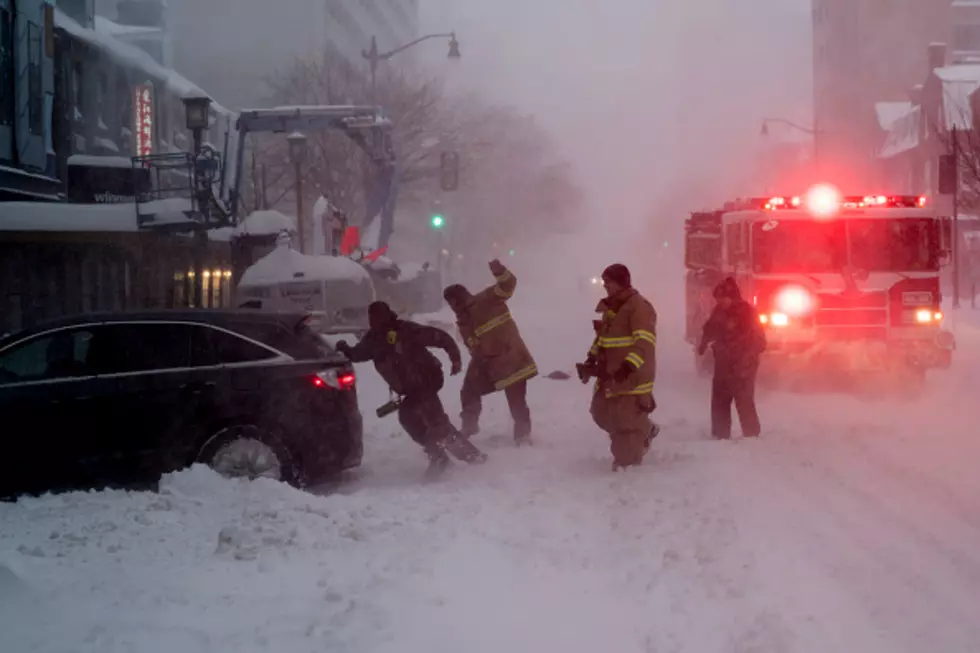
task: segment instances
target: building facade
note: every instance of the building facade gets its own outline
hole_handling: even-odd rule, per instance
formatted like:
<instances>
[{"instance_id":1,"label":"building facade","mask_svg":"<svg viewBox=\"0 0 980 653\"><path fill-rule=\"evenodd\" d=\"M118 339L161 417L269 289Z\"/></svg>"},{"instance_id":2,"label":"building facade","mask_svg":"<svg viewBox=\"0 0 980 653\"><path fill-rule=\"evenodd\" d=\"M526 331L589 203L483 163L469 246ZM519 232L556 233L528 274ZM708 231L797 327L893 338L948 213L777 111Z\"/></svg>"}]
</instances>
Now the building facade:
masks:
<instances>
[{"instance_id":1,"label":"building facade","mask_svg":"<svg viewBox=\"0 0 980 653\"><path fill-rule=\"evenodd\" d=\"M198 80L226 105L239 107L262 105L261 82L288 66L296 59L314 60L328 49L336 50L356 62L363 62L361 52L368 47L372 36L377 37L379 49L385 50L400 46L416 38L418 34L419 0L281 0L277 2L262 0L169 0L168 23L173 44L174 67L182 71L195 71ZM233 22L233 35L229 33L229 24Z\"/></svg>"},{"instance_id":2,"label":"building facade","mask_svg":"<svg viewBox=\"0 0 980 653\"><path fill-rule=\"evenodd\" d=\"M812 0L814 110L817 151L830 180L838 183L871 184L877 182L871 163L881 145L882 134L875 108L877 102L906 100L913 85L921 84L931 68L927 56L927 45L932 42L946 42L950 32L950 15L952 0Z\"/></svg>"},{"instance_id":3,"label":"building facade","mask_svg":"<svg viewBox=\"0 0 980 653\"><path fill-rule=\"evenodd\" d=\"M55 90L54 66L54 4L45 0L0 0L0 199L57 199L62 188L57 176L52 124Z\"/></svg>"}]
</instances>

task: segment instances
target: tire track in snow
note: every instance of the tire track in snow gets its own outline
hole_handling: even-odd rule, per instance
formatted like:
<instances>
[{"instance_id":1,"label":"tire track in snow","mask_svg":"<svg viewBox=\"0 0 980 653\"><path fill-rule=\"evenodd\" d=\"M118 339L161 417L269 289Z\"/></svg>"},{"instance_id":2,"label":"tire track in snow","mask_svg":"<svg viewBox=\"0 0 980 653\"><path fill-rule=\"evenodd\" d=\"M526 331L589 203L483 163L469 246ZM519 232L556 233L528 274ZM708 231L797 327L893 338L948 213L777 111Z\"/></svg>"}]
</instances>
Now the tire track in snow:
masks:
<instances>
[{"instance_id":1,"label":"tire track in snow","mask_svg":"<svg viewBox=\"0 0 980 653\"><path fill-rule=\"evenodd\" d=\"M877 623L882 633L893 631L891 650L973 651L980 638L980 590L973 580L973 571L965 578L956 560L934 551L935 539L928 537L914 521L897 519L883 510L882 504L853 487L850 479L833 470L833 463L815 464L789 451L766 449L762 442L735 463L738 479L752 478L748 485L756 491L739 493L745 501L763 501L768 524L776 514L793 527L780 534L787 544L795 539L801 564L816 562L849 594L860 601L867 617ZM974 568L977 560L969 557L966 562Z\"/></svg>"}]
</instances>

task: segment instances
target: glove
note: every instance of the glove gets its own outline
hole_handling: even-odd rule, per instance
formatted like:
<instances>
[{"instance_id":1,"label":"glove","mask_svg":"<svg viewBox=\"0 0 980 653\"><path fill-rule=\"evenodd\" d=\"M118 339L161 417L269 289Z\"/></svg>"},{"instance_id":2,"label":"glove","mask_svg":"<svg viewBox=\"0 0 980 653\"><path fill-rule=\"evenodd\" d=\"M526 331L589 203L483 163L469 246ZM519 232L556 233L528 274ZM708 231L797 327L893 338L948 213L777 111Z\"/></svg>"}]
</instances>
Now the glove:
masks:
<instances>
[{"instance_id":1,"label":"glove","mask_svg":"<svg viewBox=\"0 0 980 653\"><path fill-rule=\"evenodd\" d=\"M489 262L489 268L491 272L494 276L498 276L504 273L505 268L503 264L497 258Z\"/></svg>"},{"instance_id":2,"label":"glove","mask_svg":"<svg viewBox=\"0 0 980 653\"><path fill-rule=\"evenodd\" d=\"M462 370L462 365L461 361L453 361L451 367L450 375L453 376L458 375Z\"/></svg>"},{"instance_id":3,"label":"glove","mask_svg":"<svg viewBox=\"0 0 980 653\"><path fill-rule=\"evenodd\" d=\"M351 348L349 344L345 341L341 340L335 345L335 349L339 352L349 357L349 355Z\"/></svg>"},{"instance_id":4,"label":"glove","mask_svg":"<svg viewBox=\"0 0 980 653\"><path fill-rule=\"evenodd\" d=\"M580 363L576 364L576 371L579 379L583 384L587 384L590 378L595 375L595 371L592 365L587 361L584 363Z\"/></svg>"},{"instance_id":5,"label":"glove","mask_svg":"<svg viewBox=\"0 0 980 653\"><path fill-rule=\"evenodd\" d=\"M697 349L697 354L700 356L704 356L707 350L707 346L708 346L706 341L702 341L699 345Z\"/></svg>"},{"instance_id":6,"label":"glove","mask_svg":"<svg viewBox=\"0 0 980 653\"><path fill-rule=\"evenodd\" d=\"M613 376L614 382L621 383L627 380L634 369L628 362L624 361L621 365L615 372Z\"/></svg>"}]
</instances>

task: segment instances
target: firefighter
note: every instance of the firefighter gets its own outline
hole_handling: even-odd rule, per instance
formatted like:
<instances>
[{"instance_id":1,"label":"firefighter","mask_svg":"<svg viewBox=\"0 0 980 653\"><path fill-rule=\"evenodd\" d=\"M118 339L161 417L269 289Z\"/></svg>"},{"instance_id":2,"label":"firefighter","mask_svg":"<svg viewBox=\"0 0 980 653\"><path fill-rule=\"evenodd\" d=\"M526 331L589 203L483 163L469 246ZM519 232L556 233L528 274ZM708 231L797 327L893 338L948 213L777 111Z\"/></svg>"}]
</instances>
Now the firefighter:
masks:
<instances>
[{"instance_id":1,"label":"firefighter","mask_svg":"<svg viewBox=\"0 0 980 653\"><path fill-rule=\"evenodd\" d=\"M457 375L462 369L460 351L451 335L437 328L399 319L386 302L376 301L368 308L369 330L353 348L342 340L335 347L353 362L372 361L378 372L389 385L393 393L399 396L398 407L399 422L414 441L423 447L430 460L430 473L436 473L446 468L450 462L447 451L467 463L482 463L488 457L458 433L445 411L438 394L444 383L442 364L427 348L439 348L445 351L451 360L451 375Z\"/></svg>"},{"instance_id":2,"label":"firefighter","mask_svg":"<svg viewBox=\"0 0 980 653\"><path fill-rule=\"evenodd\" d=\"M456 316L458 329L471 355L461 390L462 420L461 431L466 438L479 432L479 419L482 409L482 396L499 391L504 391L514 423L514 439L518 446L531 443L531 416L527 401L527 382L538 374L537 366L519 331L518 327L511 314L507 303L516 289L516 277L497 258L488 264L496 283L473 296L463 285L454 284L444 289L444 297Z\"/></svg>"},{"instance_id":3,"label":"firefighter","mask_svg":"<svg viewBox=\"0 0 980 653\"><path fill-rule=\"evenodd\" d=\"M657 314L651 303L632 287L630 272L626 266L618 263L605 268L601 280L608 296L598 303L596 309L602 319L594 321L596 336L585 363L579 366L580 377L585 383L591 375L597 378L590 411L596 424L609 434L613 459L612 470L617 471L640 464L660 430L659 426L651 422L650 415L656 408L653 392L656 369L656 330Z\"/></svg>"},{"instance_id":4,"label":"firefighter","mask_svg":"<svg viewBox=\"0 0 980 653\"><path fill-rule=\"evenodd\" d=\"M761 355L766 346L766 337L756 309L743 299L735 280L729 277L719 283L712 292L717 304L704 327L698 350L699 355L704 355L708 346L712 346L714 357L714 372L711 395L712 436L717 439L730 439L732 423L731 405L734 401L744 437L758 437L761 432L761 426L755 403L755 383Z\"/></svg>"}]
</instances>

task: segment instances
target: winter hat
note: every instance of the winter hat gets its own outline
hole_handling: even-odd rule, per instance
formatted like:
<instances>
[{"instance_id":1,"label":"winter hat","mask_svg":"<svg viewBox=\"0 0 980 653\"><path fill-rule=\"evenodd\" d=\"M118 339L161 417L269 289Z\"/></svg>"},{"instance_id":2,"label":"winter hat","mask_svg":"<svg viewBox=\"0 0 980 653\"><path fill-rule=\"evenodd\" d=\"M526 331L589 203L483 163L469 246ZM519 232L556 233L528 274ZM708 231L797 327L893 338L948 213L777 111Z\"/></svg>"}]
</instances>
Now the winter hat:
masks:
<instances>
[{"instance_id":1,"label":"winter hat","mask_svg":"<svg viewBox=\"0 0 980 653\"><path fill-rule=\"evenodd\" d=\"M603 279L614 282L626 288L631 287L631 276L630 272L626 266L618 262L607 267L602 274Z\"/></svg>"},{"instance_id":2,"label":"winter hat","mask_svg":"<svg viewBox=\"0 0 980 653\"><path fill-rule=\"evenodd\" d=\"M446 302L451 302L455 299L462 300L467 298L470 294L468 290L463 286L459 284L454 284L445 288L443 295Z\"/></svg>"},{"instance_id":3,"label":"winter hat","mask_svg":"<svg viewBox=\"0 0 980 653\"><path fill-rule=\"evenodd\" d=\"M375 301L369 305L368 310L369 319L373 322L385 324L389 323L397 319L397 315L385 301Z\"/></svg>"},{"instance_id":4,"label":"winter hat","mask_svg":"<svg viewBox=\"0 0 980 653\"><path fill-rule=\"evenodd\" d=\"M740 299L741 295L737 283L733 277L727 277L715 286L713 293L713 297L717 299L727 297L733 299Z\"/></svg>"}]
</instances>

